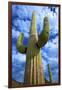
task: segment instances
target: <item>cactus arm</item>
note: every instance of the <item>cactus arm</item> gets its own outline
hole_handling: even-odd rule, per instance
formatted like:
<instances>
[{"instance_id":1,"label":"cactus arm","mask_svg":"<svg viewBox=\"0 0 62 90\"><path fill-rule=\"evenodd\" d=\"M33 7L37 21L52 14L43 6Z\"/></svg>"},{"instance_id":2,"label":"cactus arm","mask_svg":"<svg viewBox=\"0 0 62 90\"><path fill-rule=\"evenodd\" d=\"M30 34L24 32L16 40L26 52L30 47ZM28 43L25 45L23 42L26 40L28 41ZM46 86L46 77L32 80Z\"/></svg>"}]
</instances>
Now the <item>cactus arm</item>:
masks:
<instances>
[{"instance_id":1,"label":"cactus arm","mask_svg":"<svg viewBox=\"0 0 62 90\"><path fill-rule=\"evenodd\" d=\"M49 76L50 83L52 83L53 79L52 76L52 74L49 63L47 66L48 66L48 70Z\"/></svg>"},{"instance_id":2,"label":"cactus arm","mask_svg":"<svg viewBox=\"0 0 62 90\"><path fill-rule=\"evenodd\" d=\"M21 33L18 38L16 46L17 50L21 53L24 54L26 53L27 47L23 45L23 40L24 36L23 33Z\"/></svg>"},{"instance_id":3,"label":"cactus arm","mask_svg":"<svg viewBox=\"0 0 62 90\"><path fill-rule=\"evenodd\" d=\"M40 34L38 38L37 46L40 48L44 46L47 42L49 38L49 34L50 28L49 21L48 17L45 17L44 20L43 30Z\"/></svg>"}]
</instances>

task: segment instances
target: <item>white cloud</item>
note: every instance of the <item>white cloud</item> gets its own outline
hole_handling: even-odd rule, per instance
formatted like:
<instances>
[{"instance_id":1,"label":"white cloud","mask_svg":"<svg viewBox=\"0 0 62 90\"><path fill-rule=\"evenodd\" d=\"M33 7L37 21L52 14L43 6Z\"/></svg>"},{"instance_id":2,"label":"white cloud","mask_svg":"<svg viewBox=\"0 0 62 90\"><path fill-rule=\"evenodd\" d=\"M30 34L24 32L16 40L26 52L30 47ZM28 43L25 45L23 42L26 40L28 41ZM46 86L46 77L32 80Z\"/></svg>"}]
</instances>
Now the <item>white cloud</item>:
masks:
<instances>
[{"instance_id":1,"label":"white cloud","mask_svg":"<svg viewBox=\"0 0 62 90\"><path fill-rule=\"evenodd\" d=\"M17 63L18 61L21 62L25 62L26 60L26 55L23 55L19 53L15 53L17 54L13 54L13 60L16 60Z\"/></svg>"},{"instance_id":2,"label":"white cloud","mask_svg":"<svg viewBox=\"0 0 62 90\"><path fill-rule=\"evenodd\" d=\"M13 38L17 39L20 33L21 32L14 30L16 29L12 29L12 38Z\"/></svg>"}]
</instances>

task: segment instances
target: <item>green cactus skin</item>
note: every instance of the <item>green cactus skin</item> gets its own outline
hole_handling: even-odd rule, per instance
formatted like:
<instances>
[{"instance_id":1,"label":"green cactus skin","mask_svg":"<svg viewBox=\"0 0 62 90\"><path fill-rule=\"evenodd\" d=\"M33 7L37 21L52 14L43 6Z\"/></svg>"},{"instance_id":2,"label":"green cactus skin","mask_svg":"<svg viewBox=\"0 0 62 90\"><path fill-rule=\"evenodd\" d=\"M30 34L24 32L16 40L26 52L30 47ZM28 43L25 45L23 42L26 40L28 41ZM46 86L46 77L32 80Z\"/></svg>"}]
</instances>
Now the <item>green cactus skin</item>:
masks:
<instances>
[{"instance_id":1,"label":"green cactus skin","mask_svg":"<svg viewBox=\"0 0 62 90\"><path fill-rule=\"evenodd\" d=\"M40 46L40 48L44 46L48 40L49 38L49 33L50 27L48 17L45 17L44 20L43 30L40 34L38 38L38 43L37 44L39 48Z\"/></svg>"},{"instance_id":2,"label":"green cactus skin","mask_svg":"<svg viewBox=\"0 0 62 90\"><path fill-rule=\"evenodd\" d=\"M23 33L20 33L19 37L18 38L16 46L18 51L23 54L25 54L27 49L27 48L28 47L23 45L23 40L24 36Z\"/></svg>"},{"instance_id":3,"label":"green cactus skin","mask_svg":"<svg viewBox=\"0 0 62 90\"><path fill-rule=\"evenodd\" d=\"M26 62L25 69L24 80L24 84L27 85L40 85L45 84L44 76L43 69L42 60L40 51L41 47L45 45L47 43L49 36L49 22L48 17L45 17L44 20L44 25L43 29L44 29L40 35L39 34L39 39L38 37L36 27L37 29L36 25L37 27L36 22L36 16L35 12L33 12L32 17L32 19L30 31L30 38L29 36L28 46L27 47L23 46L22 42L23 40L23 34L19 36L17 43L17 48L20 53L25 53L26 55Z\"/></svg>"},{"instance_id":4,"label":"green cactus skin","mask_svg":"<svg viewBox=\"0 0 62 90\"><path fill-rule=\"evenodd\" d=\"M50 83L52 83L53 79L52 76L52 74L49 63L47 66L48 66L48 70L49 76Z\"/></svg>"}]
</instances>

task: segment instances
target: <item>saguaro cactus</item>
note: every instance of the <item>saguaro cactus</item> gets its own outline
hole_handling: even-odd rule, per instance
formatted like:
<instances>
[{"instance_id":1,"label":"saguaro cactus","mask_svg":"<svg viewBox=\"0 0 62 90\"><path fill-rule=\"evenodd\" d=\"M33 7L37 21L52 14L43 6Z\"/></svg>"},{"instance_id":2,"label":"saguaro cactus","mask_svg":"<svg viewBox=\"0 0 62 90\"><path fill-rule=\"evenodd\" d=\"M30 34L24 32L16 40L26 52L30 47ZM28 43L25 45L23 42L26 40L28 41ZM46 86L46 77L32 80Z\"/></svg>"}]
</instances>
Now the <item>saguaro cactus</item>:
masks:
<instances>
[{"instance_id":1,"label":"saguaro cactus","mask_svg":"<svg viewBox=\"0 0 62 90\"><path fill-rule=\"evenodd\" d=\"M48 66L47 64L48 68L49 78L50 83L52 83L53 79L52 76L52 74L49 63Z\"/></svg>"},{"instance_id":2,"label":"saguaro cactus","mask_svg":"<svg viewBox=\"0 0 62 90\"><path fill-rule=\"evenodd\" d=\"M44 23L43 30L40 34L38 38L37 32L36 28L37 30L36 23L36 17L35 12L33 12L32 17L32 19L30 31L30 35L28 43L28 45L26 46L23 45L23 34L19 34L21 35L18 37L17 45L17 48L20 53L26 54L26 62L25 69L24 80L24 84L27 85L35 85L44 84L45 83L44 78L43 69L42 64L42 60L41 56L40 49L41 48L46 44L49 38L49 31L50 27L49 26L49 22L48 17L45 17L44 19Z\"/></svg>"}]
</instances>

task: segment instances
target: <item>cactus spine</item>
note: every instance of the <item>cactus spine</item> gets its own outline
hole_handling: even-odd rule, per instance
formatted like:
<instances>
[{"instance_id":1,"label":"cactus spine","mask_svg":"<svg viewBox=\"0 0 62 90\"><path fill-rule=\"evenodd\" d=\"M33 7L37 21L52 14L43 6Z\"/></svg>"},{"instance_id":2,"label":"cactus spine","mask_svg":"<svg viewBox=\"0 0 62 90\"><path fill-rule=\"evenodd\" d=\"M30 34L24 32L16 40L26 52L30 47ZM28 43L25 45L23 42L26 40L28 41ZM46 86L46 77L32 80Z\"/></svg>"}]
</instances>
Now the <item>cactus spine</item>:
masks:
<instances>
[{"instance_id":1,"label":"cactus spine","mask_svg":"<svg viewBox=\"0 0 62 90\"><path fill-rule=\"evenodd\" d=\"M44 20L44 24L42 34L41 32L38 38L37 32L36 28L37 30L36 23L36 17L35 12L33 12L32 17L32 19L30 31L30 35L28 43L28 46L27 47L23 45L23 34L20 34L19 39L18 37L17 45L16 46L19 52L25 54L26 54L26 62L25 69L24 80L24 84L27 85L40 85L45 83L43 71L42 60L40 50L40 48L44 46L47 42L49 38L49 22L48 17L45 17Z\"/></svg>"}]
</instances>

